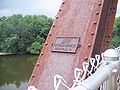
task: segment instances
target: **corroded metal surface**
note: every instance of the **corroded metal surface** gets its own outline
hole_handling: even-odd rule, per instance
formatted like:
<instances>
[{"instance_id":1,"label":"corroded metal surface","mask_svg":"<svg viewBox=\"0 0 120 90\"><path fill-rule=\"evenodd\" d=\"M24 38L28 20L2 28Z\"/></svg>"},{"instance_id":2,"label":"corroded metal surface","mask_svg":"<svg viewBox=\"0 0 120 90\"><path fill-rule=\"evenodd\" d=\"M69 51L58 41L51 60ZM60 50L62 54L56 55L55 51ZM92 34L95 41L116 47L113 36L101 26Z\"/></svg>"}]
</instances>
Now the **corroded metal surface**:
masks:
<instances>
[{"instance_id":1,"label":"corroded metal surface","mask_svg":"<svg viewBox=\"0 0 120 90\"><path fill-rule=\"evenodd\" d=\"M68 85L71 86L72 84L73 76L73 72L74 68L79 67L81 68L82 64L83 61L87 61L90 57L97 53L100 54L104 49L108 48L108 47L110 43L106 43L106 40L110 42L112 34L112 30L116 8L116 4L117 0L64 0L55 19L47 38L37 62L34 69L30 79L29 81L29 85L33 85L40 90L54 90L53 85L53 81L54 75L58 74L64 77L67 82L69 82ZM61 51L60 50L56 51L53 46L56 42L57 37L78 37L81 39L77 42L78 41L72 41L69 43L76 45L78 46L72 49L74 49L75 50L65 52L65 50ZM60 90L66 90L65 88L61 86ZM107 37L109 37L109 39L105 39L106 35L107 32ZM109 29L109 30L106 29L110 28ZM113 10L114 7L114 12ZM65 49L67 48L62 48Z\"/></svg>"}]
</instances>

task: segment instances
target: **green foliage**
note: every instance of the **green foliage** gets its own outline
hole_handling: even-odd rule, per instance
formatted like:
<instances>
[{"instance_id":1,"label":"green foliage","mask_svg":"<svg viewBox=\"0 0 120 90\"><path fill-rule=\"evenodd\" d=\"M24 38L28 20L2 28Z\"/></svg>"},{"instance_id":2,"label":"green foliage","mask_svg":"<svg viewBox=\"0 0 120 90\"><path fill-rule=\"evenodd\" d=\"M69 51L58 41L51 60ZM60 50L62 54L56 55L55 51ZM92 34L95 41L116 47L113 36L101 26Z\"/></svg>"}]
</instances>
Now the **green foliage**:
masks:
<instances>
[{"instance_id":1,"label":"green foliage","mask_svg":"<svg viewBox=\"0 0 120 90\"><path fill-rule=\"evenodd\" d=\"M26 53L39 54L43 44L46 38L52 24L53 20L44 15L33 15L35 16L29 15L23 16L20 14L16 14L18 15L8 16L10 17L5 17L5 16L0 18L0 52L6 52L15 53L24 54Z\"/></svg>"},{"instance_id":2,"label":"green foliage","mask_svg":"<svg viewBox=\"0 0 120 90\"><path fill-rule=\"evenodd\" d=\"M39 37L41 36L37 36L36 41L35 39L35 43L34 41L31 46L27 48L27 51L31 53L32 54L39 54L41 49L42 49L43 44L45 40L46 39Z\"/></svg>"},{"instance_id":3,"label":"green foliage","mask_svg":"<svg viewBox=\"0 0 120 90\"><path fill-rule=\"evenodd\" d=\"M111 47L114 48L120 46L120 17L117 17L115 20L114 28L112 42L111 43Z\"/></svg>"}]
</instances>

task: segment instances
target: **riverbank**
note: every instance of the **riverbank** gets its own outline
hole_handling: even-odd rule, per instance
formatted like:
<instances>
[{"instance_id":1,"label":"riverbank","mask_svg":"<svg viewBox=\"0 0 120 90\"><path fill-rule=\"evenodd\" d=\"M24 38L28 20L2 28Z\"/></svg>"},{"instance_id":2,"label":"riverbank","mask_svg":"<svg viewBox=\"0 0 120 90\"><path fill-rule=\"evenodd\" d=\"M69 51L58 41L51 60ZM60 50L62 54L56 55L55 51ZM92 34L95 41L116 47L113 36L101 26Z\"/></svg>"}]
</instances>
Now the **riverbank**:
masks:
<instances>
[{"instance_id":1,"label":"riverbank","mask_svg":"<svg viewBox=\"0 0 120 90\"><path fill-rule=\"evenodd\" d=\"M13 53L4 53L0 52L0 56L9 55L13 55Z\"/></svg>"},{"instance_id":2,"label":"riverbank","mask_svg":"<svg viewBox=\"0 0 120 90\"><path fill-rule=\"evenodd\" d=\"M40 54L28 54L30 53L26 54L20 54L10 53L6 53L0 52L0 56L4 56L15 55L37 55L38 56Z\"/></svg>"}]
</instances>

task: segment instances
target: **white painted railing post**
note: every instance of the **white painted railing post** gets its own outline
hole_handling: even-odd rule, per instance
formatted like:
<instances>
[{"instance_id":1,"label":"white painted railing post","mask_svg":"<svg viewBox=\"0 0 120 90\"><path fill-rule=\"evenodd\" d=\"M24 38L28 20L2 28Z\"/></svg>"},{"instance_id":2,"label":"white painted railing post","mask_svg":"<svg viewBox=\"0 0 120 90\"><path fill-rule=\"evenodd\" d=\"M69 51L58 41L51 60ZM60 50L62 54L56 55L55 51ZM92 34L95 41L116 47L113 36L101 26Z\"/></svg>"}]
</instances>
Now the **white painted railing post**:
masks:
<instances>
[{"instance_id":1,"label":"white painted railing post","mask_svg":"<svg viewBox=\"0 0 120 90\"><path fill-rule=\"evenodd\" d=\"M120 67L120 63L119 56L118 57L117 52L113 49L110 49L106 50L103 54L103 58L106 63L105 65L99 68L98 69L95 73L82 82L82 85L81 83L78 87L77 85L74 89L71 90L96 90L100 87L99 86L103 84L103 90L117 90L117 85L116 87L117 83L116 82L117 78L116 76L117 74L120 70L119 71ZM104 85L103 83L104 81Z\"/></svg>"},{"instance_id":2,"label":"white painted railing post","mask_svg":"<svg viewBox=\"0 0 120 90\"><path fill-rule=\"evenodd\" d=\"M120 74L118 72L120 71L118 70L119 68L112 70L112 73L111 74L105 82L104 80L103 86L103 90L117 90L117 82L116 84L118 74ZM109 65L109 63L113 63L119 60L119 56L117 52L113 49L109 49L105 51L104 54L104 59ZM118 66L119 66L119 65L118 64Z\"/></svg>"}]
</instances>

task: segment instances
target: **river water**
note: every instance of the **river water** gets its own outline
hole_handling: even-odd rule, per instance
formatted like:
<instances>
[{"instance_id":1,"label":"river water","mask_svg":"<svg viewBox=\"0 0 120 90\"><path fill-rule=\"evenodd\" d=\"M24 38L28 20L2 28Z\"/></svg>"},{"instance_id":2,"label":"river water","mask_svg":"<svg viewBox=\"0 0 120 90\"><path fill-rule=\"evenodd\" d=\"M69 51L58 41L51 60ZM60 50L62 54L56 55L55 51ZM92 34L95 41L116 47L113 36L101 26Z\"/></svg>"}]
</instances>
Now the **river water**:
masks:
<instances>
[{"instance_id":1,"label":"river water","mask_svg":"<svg viewBox=\"0 0 120 90\"><path fill-rule=\"evenodd\" d=\"M39 56L33 55L12 55L8 56L0 56L0 90L25 90L27 87L27 83L29 79L35 64L37 60L37 57Z\"/></svg>"}]
</instances>

